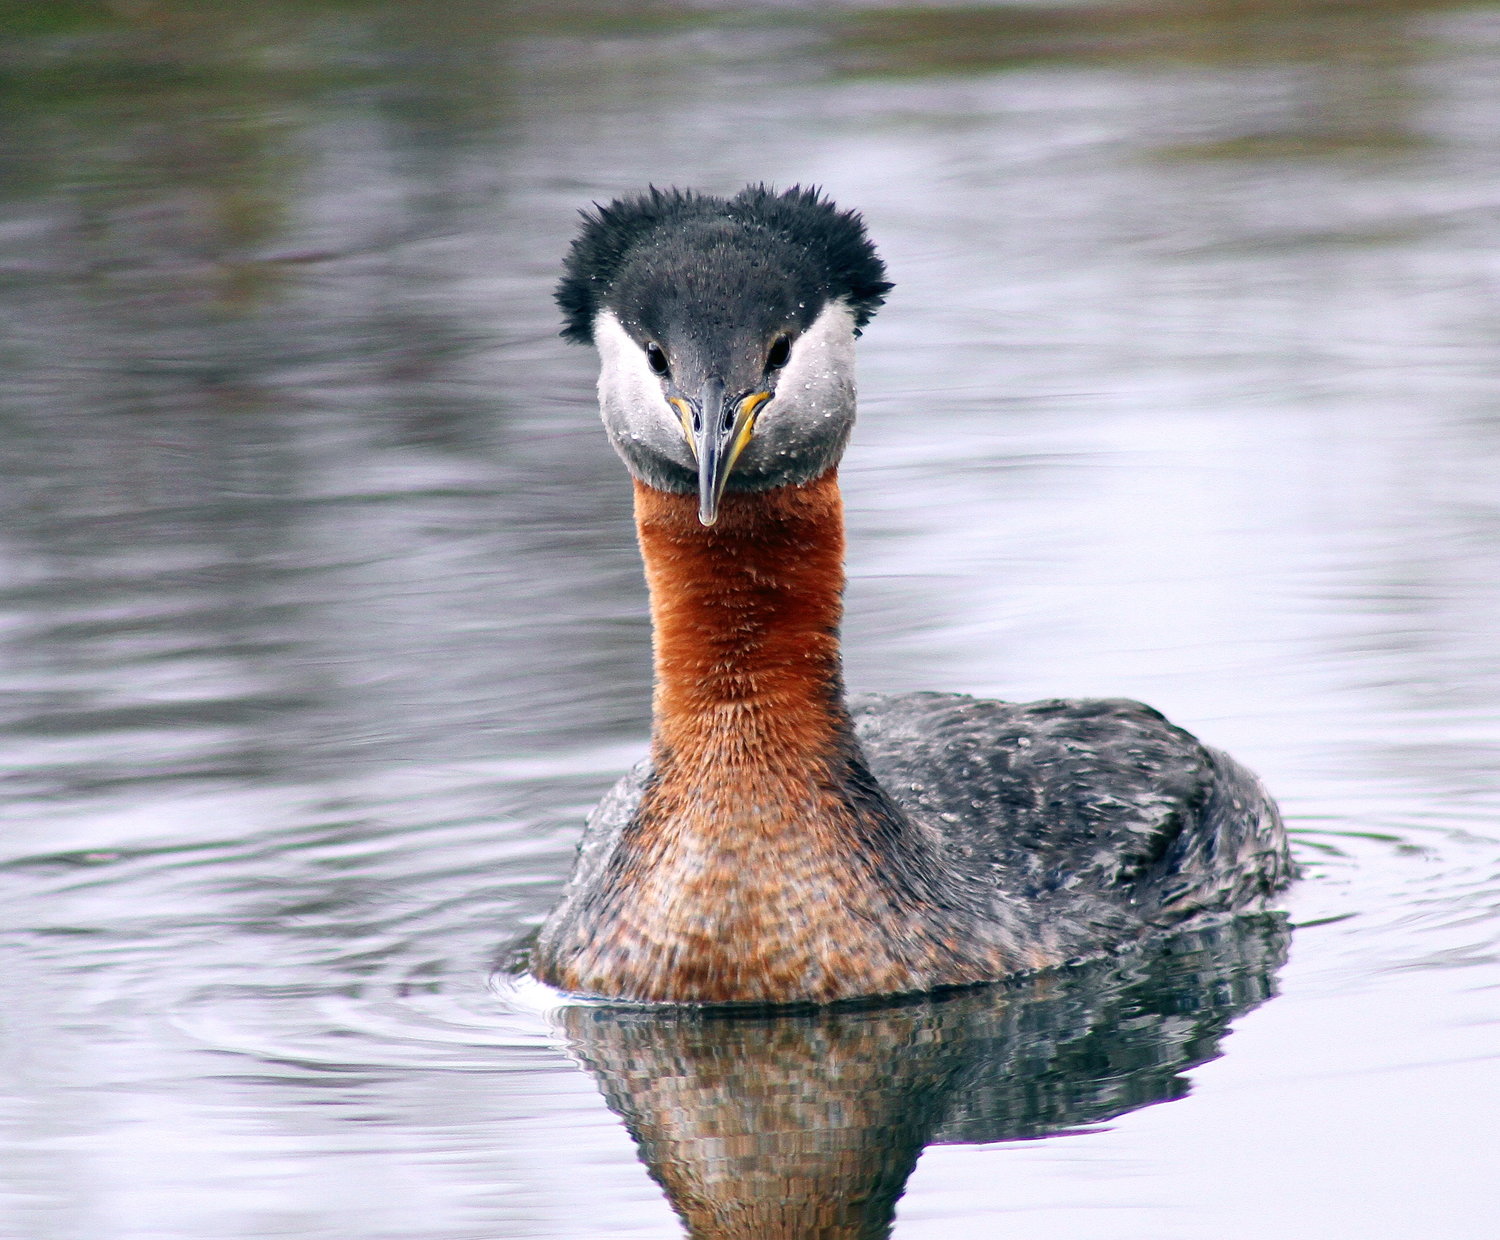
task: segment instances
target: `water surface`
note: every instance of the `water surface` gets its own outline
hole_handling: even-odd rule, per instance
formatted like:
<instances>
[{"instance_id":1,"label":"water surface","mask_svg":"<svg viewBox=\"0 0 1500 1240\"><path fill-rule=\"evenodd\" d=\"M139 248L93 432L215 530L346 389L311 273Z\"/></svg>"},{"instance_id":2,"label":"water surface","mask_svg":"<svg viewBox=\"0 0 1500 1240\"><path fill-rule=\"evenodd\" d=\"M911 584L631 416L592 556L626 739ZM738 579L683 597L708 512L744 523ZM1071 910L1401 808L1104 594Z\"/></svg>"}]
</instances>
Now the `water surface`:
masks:
<instances>
[{"instance_id":1,"label":"water surface","mask_svg":"<svg viewBox=\"0 0 1500 1240\"><path fill-rule=\"evenodd\" d=\"M679 1236L661 1185L785 1201L789 1176L832 1234L873 1234L893 1201L897 1238L1490 1237L1500 1208L1494 1103L1500 1083L1500 421L1493 380L1500 362L1500 8L1487 4L1230 2L825 8L353 3L84 5L58 0L15 17L0 47L0 731L0 976L0 1235L25 1239ZM850 513L849 678L855 689L1142 697L1259 771L1284 805L1306 876L1275 923L1228 929L1018 991L742 1026L542 1009L489 979L496 962L551 906L589 804L645 747L649 637L624 479L592 412L592 358L558 341L550 290L579 206L655 182L730 192L749 180L817 184L864 213L899 285L862 344L862 420L844 472Z\"/></svg>"}]
</instances>

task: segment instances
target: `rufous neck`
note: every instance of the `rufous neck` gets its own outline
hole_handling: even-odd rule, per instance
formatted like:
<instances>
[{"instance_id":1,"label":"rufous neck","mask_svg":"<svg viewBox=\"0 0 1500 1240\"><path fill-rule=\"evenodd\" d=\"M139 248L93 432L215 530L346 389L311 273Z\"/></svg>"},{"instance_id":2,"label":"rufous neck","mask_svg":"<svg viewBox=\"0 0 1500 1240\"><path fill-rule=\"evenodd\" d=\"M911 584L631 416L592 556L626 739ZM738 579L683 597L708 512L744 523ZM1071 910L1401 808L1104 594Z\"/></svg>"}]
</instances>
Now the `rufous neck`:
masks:
<instances>
[{"instance_id":1,"label":"rufous neck","mask_svg":"<svg viewBox=\"0 0 1500 1240\"><path fill-rule=\"evenodd\" d=\"M654 703L656 742L681 756L710 745L718 761L733 761L737 752L762 762L774 737L798 737L808 745L844 719L838 630L842 614L844 532L842 502L835 470L809 483L762 492L726 494L714 527L700 524L696 496L660 492L637 481L634 494L637 526L651 596L656 682Z\"/></svg>"}]
</instances>

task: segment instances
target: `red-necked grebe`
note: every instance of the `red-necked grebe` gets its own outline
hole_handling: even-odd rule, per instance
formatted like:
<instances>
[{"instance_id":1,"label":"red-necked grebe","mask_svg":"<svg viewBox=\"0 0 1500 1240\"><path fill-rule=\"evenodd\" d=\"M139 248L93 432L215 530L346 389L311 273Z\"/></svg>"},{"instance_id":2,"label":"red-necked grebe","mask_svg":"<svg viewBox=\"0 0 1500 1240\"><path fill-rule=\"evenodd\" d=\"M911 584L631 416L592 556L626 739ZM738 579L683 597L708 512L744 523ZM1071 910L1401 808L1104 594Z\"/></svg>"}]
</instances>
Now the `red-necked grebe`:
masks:
<instances>
[{"instance_id":1,"label":"red-necked grebe","mask_svg":"<svg viewBox=\"0 0 1500 1240\"><path fill-rule=\"evenodd\" d=\"M656 679L651 758L612 790L591 817L569 887L539 933L530 964L538 978L570 992L623 1000L693 1003L830 1001L994 980L1092 954L1199 913L1254 908L1291 876L1278 812L1253 775L1136 701L1092 700L1011 704L930 692L846 702L838 641L843 583L843 520L836 470L855 418L854 340L892 286L859 218L808 190L750 187L730 199L658 189L587 213L557 293L569 339L598 347L602 420L634 480L637 529L651 595Z\"/></svg>"}]
</instances>

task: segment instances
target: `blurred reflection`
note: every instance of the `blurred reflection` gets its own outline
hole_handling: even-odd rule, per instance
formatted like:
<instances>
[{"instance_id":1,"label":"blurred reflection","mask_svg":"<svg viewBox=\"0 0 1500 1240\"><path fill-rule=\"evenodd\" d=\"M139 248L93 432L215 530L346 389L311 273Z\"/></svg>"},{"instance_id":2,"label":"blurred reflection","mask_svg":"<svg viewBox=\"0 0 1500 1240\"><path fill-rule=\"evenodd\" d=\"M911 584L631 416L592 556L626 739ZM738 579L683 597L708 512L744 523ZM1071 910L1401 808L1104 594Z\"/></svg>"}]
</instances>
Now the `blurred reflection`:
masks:
<instances>
[{"instance_id":1,"label":"blurred reflection","mask_svg":"<svg viewBox=\"0 0 1500 1240\"><path fill-rule=\"evenodd\" d=\"M983 1143L1038 1137L1082 1128L1188 1092L1184 1071L1217 1055L1229 1021L1268 998L1286 949L1287 933L1276 918L1254 918L1181 934L1136 954L1033 979L883 1007L849 1007L780 1015L702 1011L679 1014L593 1007L567 1008L562 1019L572 1046L597 1079L608 1103L625 1121L648 1168L696 1240L878 1239L889 1234L896 1202L924 1147L936 1142Z\"/></svg>"},{"instance_id":2,"label":"blurred reflection","mask_svg":"<svg viewBox=\"0 0 1500 1240\"><path fill-rule=\"evenodd\" d=\"M533 437L510 434L516 410L536 408L535 389L494 381L494 357L540 346L555 355L545 287L466 287L478 255L493 271L514 271L511 247L534 245L532 217L497 219L511 94L505 6L464 2L429 16L409 6L372 4L355 18L331 6L202 6L167 0L108 7L58 3L34 33L73 36L67 55L52 55L44 38L0 48L0 71L12 126L1 137L0 324L7 368L0 409L0 613L6 623L0 720L11 792L48 797L172 779L304 780L390 755L487 756L521 732L563 745L641 720L645 628L632 599L601 598L599 583L633 576L626 487L593 485L613 461L593 434L586 386L564 414L592 446L543 467L527 457ZM567 660L554 656L558 627L578 633ZM527 370L537 388L554 392L547 362ZM532 562L568 566L535 582Z\"/></svg>"},{"instance_id":3,"label":"blurred reflection","mask_svg":"<svg viewBox=\"0 0 1500 1240\"><path fill-rule=\"evenodd\" d=\"M871 6L846 23L840 47L865 67L973 70L1050 61L1126 62L1170 59L1223 65L1254 59L1324 60L1331 55L1355 57L1389 49L1389 37L1413 16L1453 7L1451 0L1371 0L1358 4L1328 3L1324 0L1154 0L1125 4L1102 0L1055 1L1019 4L951 4L927 6Z\"/></svg>"}]
</instances>

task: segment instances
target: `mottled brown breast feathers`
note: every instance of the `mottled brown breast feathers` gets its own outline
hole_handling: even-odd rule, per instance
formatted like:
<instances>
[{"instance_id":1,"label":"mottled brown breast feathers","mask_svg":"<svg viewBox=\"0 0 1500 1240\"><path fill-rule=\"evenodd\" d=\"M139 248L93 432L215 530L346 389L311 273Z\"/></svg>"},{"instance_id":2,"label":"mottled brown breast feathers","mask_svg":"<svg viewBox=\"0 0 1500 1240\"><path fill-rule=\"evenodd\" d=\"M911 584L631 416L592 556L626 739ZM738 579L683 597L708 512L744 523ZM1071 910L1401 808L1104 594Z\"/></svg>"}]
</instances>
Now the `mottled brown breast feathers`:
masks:
<instances>
[{"instance_id":1,"label":"mottled brown breast feathers","mask_svg":"<svg viewBox=\"0 0 1500 1240\"><path fill-rule=\"evenodd\" d=\"M852 790L864 768L843 701L838 637L843 581L843 507L833 473L806 485L727 497L715 527L700 525L695 498L636 487L637 522L652 600L656 671L653 778L601 874L602 880L566 925L544 930L539 975L567 989L625 998L707 1002L816 1000L916 990L995 975L995 955L963 941L905 879L924 864L934 868L909 822L875 790L862 804Z\"/></svg>"}]
</instances>

